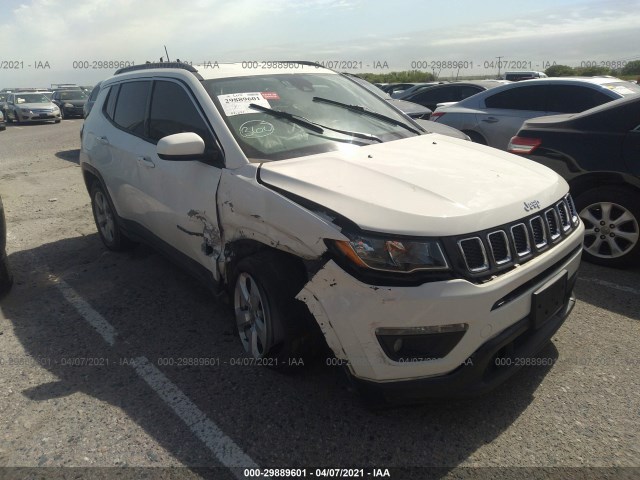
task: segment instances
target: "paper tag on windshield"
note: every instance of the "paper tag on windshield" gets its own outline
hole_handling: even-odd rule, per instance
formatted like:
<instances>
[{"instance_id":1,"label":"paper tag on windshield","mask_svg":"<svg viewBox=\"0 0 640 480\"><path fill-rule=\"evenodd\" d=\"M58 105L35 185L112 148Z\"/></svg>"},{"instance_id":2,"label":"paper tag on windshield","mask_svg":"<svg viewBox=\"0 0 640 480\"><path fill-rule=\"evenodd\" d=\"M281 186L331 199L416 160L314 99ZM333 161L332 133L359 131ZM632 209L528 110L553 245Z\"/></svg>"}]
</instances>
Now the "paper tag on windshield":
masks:
<instances>
[{"instance_id":1,"label":"paper tag on windshield","mask_svg":"<svg viewBox=\"0 0 640 480\"><path fill-rule=\"evenodd\" d=\"M269 108L270 108L269 102L264 98L260 92L251 92L249 93L241 93L218 95L218 98L223 108L224 112L227 116L233 116L242 114L257 113L259 111L249 107L250 104L254 104Z\"/></svg>"}]
</instances>

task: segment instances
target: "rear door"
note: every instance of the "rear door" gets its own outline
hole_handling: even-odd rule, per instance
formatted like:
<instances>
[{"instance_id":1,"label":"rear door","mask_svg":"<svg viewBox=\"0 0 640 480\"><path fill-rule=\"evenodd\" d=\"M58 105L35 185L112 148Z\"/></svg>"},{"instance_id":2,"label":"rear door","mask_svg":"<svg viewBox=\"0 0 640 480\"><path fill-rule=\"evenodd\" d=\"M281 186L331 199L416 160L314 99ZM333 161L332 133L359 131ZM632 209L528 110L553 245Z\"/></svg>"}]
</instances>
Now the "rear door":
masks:
<instances>
[{"instance_id":1,"label":"rear door","mask_svg":"<svg viewBox=\"0 0 640 480\"><path fill-rule=\"evenodd\" d=\"M485 107L482 113L476 114L477 130L486 140L489 145L506 151L510 138L515 135L525 120L547 114L545 98L547 86L539 85L520 86L501 91L484 99Z\"/></svg>"}]
</instances>

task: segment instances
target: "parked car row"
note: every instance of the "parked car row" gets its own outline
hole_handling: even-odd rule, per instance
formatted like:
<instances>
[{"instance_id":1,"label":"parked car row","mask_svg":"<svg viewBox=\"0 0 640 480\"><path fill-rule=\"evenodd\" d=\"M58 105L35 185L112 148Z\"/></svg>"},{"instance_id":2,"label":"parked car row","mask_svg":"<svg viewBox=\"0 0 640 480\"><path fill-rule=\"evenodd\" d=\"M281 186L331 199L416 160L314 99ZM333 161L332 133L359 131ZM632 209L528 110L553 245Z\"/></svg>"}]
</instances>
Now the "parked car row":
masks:
<instances>
[{"instance_id":1,"label":"parked car row","mask_svg":"<svg viewBox=\"0 0 640 480\"><path fill-rule=\"evenodd\" d=\"M614 78L605 77L565 78L549 78L526 80L498 86L476 94L452 105L438 107L431 116L431 120L451 126L465 132L475 142L506 150L510 139L514 136L524 121L535 117L566 113L577 113L614 100L640 93L640 86Z\"/></svg>"},{"instance_id":2,"label":"parked car row","mask_svg":"<svg viewBox=\"0 0 640 480\"><path fill-rule=\"evenodd\" d=\"M52 90L36 88L26 88L4 89L0 93L0 109L6 122L18 123L25 122L33 122L52 121L58 124L62 118L84 117L84 108L88 95L85 89L76 85L68 84L54 84Z\"/></svg>"}]
</instances>

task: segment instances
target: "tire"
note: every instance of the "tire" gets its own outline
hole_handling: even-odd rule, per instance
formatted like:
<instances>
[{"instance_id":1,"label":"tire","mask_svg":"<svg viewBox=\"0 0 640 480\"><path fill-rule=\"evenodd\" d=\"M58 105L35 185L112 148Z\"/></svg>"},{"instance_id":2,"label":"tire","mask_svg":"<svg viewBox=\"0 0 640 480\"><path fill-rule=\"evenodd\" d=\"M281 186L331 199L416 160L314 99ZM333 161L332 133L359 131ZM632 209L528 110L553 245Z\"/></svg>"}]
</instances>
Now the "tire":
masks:
<instances>
[{"instance_id":1,"label":"tire","mask_svg":"<svg viewBox=\"0 0 640 480\"><path fill-rule=\"evenodd\" d=\"M301 266L284 254L271 250L260 252L240 260L234 270L230 284L232 301L239 336L246 353L259 361L262 365L281 371L292 371L295 367L307 366L319 353L322 343L321 331L304 303L294 298L304 285L306 274Z\"/></svg>"},{"instance_id":2,"label":"tire","mask_svg":"<svg viewBox=\"0 0 640 480\"><path fill-rule=\"evenodd\" d=\"M64 119L65 119L64 108L61 107L60 110L61 120Z\"/></svg>"},{"instance_id":3,"label":"tire","mask_svg":"<svg viewBox=\"0 0 640 480\"><path fill-rule=\"evenodd\" d=\"M128 250L137 245L124 235L119 226L117 220L112 203L108 195L102 187L100 183L97 181L92 184L90 192L93 215L99 235L102 241L107 248L114 251L123 251Z\"/></svg>"},{"instance_id":4,"label":"tire","mask_svg":"<svg viewBox=\"0 0 640 480\"><path fill-rule=\"evenodd\" d=\"M487 142L484 137L480 134L476 132L472 131L464 131L462 132L469 136L472 142L484 145L488 145Z\"/></svg>"},{"instance_id":5,"label":"tire","mask_svg":"<svg viewBox=\"0 0 640 480\"><path fill-rule=\"evenodd\" d=\"M13 123L17 124L21 123L20 122L19 114L14 109L14 114Z\"/></svg>"},{"instance_id":6,"label":"tire","mask_svg":"<svg viewBox=\"0 0 640 480\"><path fill-rule=\"evenodd\" d=\"M627 267L640 264L640 193L626 189L613 187L597 187L580 194L575 200L576 208L585 225L585 232L583 258L589 262L610 267Z\"/></svg>"},{"instance_id":7,"label":"tire","mask_svg":"<svg viewBox=\"0 0 640 480\"><path fill-rule=\"evenodd\" d=\"M58 119L54 120L55 125L56 124L58 124L62 121L59 119Z\"/></svg>"},{"instance_id":8,"label":"tire","mask_svg":"<svg viewBox=\"0 0 640 480\"><path fill-rule=\"evenodd\" d=\"M11 288L13 284L13 277L11 271L9 267L8 260L4 251L0 252L0 298L4 297L8 293Z\"/></svg>"}]
</instances>

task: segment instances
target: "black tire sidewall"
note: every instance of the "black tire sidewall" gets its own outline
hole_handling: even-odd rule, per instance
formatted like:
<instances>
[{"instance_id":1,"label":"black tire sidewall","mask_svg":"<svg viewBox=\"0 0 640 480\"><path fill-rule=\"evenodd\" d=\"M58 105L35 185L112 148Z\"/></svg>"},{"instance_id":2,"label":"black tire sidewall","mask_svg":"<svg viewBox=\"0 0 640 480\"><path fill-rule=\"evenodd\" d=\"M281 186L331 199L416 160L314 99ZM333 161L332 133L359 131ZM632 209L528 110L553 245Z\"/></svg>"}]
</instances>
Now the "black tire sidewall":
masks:
<instances>
[{"instance_id":1,"label":"black tire sidewall","mask_svg":"<svg viewBox=\"0 0 640 480\"><path fill-rule=\"evenodd\" d=\"M110 198L108 194L99 182L95 181L92 185L90 190L91 200L91 206L95 224L99 235L103 243L108 249L116 251L123 250L124 248L123 236L120 230L114 208ZM98 192L102 193L108 204L114 220L114 237L112 242L105 238L99 225L96 212L96 202L95 197Z\"/></svg>"}]
</instances>

